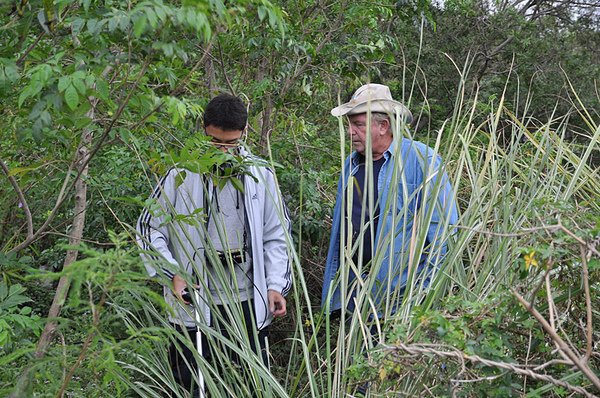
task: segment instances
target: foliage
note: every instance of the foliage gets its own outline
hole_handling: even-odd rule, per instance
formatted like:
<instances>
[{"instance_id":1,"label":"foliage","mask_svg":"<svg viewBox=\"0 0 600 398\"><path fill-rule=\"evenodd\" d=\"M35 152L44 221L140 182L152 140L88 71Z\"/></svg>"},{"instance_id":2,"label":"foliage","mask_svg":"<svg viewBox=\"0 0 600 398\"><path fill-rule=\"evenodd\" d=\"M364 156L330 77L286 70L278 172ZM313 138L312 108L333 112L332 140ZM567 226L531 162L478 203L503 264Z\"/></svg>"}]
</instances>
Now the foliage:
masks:
<instances>
[{"instance_id":1,"label":"foliage","mask_svg":"<svg viewBox=\"0 0 600 398\"><path fill-rule=\"evenodd\" d=\"M0 284L0 356L2 359L0 362L3 370L0 374L0 391L7 391L7 381L13 379L18 375L18 368L14 369L10 364L29 354L33 350L35 338L39 337L43 324L39 315L32 311L31 306L23 305L31 300L25 294L25 288L19 284L8 285L4 279Z\"/></svg>"},{"instance_id":2,"label":"foliage","mask_svg":"<svg viewBox=\"0 0 600 398\"><path fill-rule=\"evenodd\" d=\"M178 389L166 365L166 346L178 338L164 321L166 310L158 284L148 281L131 242L131 228L159 174L176 163L201 170L236 159L224 155L203 157L203 140L197 138L203 106L216 91L229 91L249 101L248 146L276 166L278 180L293 218L295 290L288 303L290 315L273 326L275 361L271 375L247 355L245 368L255 370L255 382L274 396L344 396L368 386L371 396L426 395L560 396L572 393L571 386L592 391L589 379L556 356L555 341L507 289L523 294L577 353L588 355L590 340L598 341L598 309L585 301L598 299L599 274L598 95L600 35L597 8L548 0L527 3L454 0L435 5L428 1L326 2L307 0L293 3L262 0L198 1L31 0L0 3L0 248L0 313L0 395L157 396ZM395 98L405 102L417 117L409 133L437 149L447 162L462 211L458 229L452 236L452 248L428 290L416 288L391 318L369 324L369 296L363 296L362 308L338 321L319 312L320 288L336 186L342 161L350 149L342 124L329 116L329 110L360 85L368 81L389 84ZM60 276L72 283L51 348L42 359L34 357L35 346ZM86 183L83 244L67 245L73 236L78 181ZM467 360L464 366L451 352L516 366L535 363L550 380L527 376L512 369ZM600 368L596 345L586 362L593 371ZM66 262L71 250L79 254L79 262ZM85 173L77 155L87 153Z\"/></svg>"}]
</instances>

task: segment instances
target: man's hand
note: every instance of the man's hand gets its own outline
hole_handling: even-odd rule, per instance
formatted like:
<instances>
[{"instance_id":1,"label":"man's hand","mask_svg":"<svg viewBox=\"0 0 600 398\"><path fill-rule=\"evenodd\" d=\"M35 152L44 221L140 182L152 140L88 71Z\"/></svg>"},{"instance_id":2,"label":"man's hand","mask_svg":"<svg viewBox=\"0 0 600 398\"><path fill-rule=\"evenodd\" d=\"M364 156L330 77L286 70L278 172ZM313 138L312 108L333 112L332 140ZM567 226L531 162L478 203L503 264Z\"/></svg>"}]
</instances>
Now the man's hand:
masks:
<instances>
[{"instance_id":1,"label":"man's hand","mask_svg":"<svg viewBox=\"0 0 600 398\"><path fill-rule=\"evenodd\" d=\"M187 284L185 280L181 277L179 275L175 275L172 280L172 289L175 296L180 300L186 304L191 304L184 299L183 300L182 295L187 286Z\"/></svg>"},{"instance_id":2,"label":"man's hand","mask_svg":"<svg viewBox=\"0 0 600 398\"><path fill-rule=\"evenodd\" d=\"M268 295L269 309L272 314L275 318L284 316L287 313L286 308L286 299L282 295L282 294L274 290L268 290Z\"/></svg>"}]
</instances>

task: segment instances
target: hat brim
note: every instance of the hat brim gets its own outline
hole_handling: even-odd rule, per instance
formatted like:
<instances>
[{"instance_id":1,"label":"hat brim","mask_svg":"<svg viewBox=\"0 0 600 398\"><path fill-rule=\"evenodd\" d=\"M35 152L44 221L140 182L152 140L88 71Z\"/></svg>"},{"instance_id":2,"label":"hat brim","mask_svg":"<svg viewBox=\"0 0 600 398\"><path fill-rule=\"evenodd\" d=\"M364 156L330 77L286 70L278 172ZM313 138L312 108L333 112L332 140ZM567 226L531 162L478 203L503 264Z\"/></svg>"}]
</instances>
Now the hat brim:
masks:
<instances>
[{"instance_id":1,"label":"hat brim","mask_svg":"<svg viewBox=\"0 0 600 398\"><path fill-rule=\"evenodd\" d=\"M358 104L352 103L345 103L331 110L331 114L336 117L347 116L366 113L370 110L371 113L384 113L396 115L400 115L405 122L410 123L413 119L412 114L408 109L408 108L401 103L397 101L385 99L386 100L372 100Z\"/></svg>"}]
</instances>

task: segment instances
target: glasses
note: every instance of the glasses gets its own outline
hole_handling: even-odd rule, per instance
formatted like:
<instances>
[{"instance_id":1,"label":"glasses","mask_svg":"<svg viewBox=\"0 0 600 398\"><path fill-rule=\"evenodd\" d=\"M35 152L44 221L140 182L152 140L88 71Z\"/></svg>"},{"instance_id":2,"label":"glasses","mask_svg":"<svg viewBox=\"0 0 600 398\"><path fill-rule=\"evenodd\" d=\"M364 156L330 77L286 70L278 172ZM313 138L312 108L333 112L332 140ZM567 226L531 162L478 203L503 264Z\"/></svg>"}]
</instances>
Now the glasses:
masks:
<instances>
[{"instance_id":1,"label":"glasses","mask_svg":"<svg viewBox=\"0 0 600 398\"><path fill-rule=\"evenodd\" d=\"M242 138L240 138L229 140L222 140L213 136L212 136L205 132L206 137L207 136L211 138L210 139L211 144L220 149L229 149L238 148L242 143Z\"/></svg>"},{"instance_id":2,"label":"glasses","mask_svg":"<svg viewBox=\"0 0 600 398\"><path fill-rule=\"evenodd\" d=\"M238 148L241 144L241 140L239 139L231 140L227 140L223 141L212 137L210 143L211 141L211 144L218 148L223 148L227 149Z\"/></svg>"}]
</instances>

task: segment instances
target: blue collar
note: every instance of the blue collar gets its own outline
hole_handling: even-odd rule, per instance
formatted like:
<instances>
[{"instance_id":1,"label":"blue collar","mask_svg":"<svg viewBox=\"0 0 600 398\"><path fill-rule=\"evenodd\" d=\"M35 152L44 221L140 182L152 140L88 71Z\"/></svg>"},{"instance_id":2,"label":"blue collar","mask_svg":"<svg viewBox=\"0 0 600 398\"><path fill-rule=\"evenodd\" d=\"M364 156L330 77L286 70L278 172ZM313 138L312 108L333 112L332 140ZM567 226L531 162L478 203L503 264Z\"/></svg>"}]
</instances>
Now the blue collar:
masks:
<instances>
[{"instance_id":1,"label":"blue collar","mask_svg":"<svg viewBox=\"0 0 600 398\"><path fill-rule=\"evenodd\" d=\"M383 154L383 155L386 160L386 164L389 159L391 156L392 158L395 149L396 143L396 142L395 138L387 149ZM359 153L355 151L353 151L351 155L351 162L354 167L358 166L359 164Z\"/></svg>"}]
</instances>

